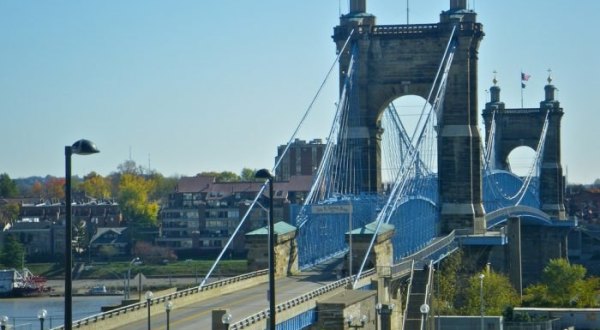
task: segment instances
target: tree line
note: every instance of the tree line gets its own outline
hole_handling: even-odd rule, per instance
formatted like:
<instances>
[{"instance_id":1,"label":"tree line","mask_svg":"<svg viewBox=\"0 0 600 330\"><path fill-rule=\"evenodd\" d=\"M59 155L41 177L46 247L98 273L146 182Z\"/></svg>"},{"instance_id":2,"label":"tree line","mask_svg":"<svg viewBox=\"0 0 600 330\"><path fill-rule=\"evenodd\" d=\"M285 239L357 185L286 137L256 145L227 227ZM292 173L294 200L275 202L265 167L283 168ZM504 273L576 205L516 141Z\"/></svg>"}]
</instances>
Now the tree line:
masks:
<instances>
[{"instance_id":1,"label":"tree line","mask_svg":"<svg viewBox=\"0 0 600 330\"><path fill-rule=\"evenodd\" d=\"M470 272L465 270L462 254L460 251L443 260L440 267L434 272L434 297L432 302L434 313L441 315L479 315L481 311L481 299L483 297L484 315L504 315L509 321L514 318L512 311L516 306L533 307L595 308L600 307L600 278L593 276L587 276L587 271L584 266L570 263L565 259L551 259L543 270L540 281L525 288L521 298L505 274L496 272L491 269L484 269Z\"/></svg>"},{"instance_id":2,"label":"tree line","mask_svg":"<svg viewBox=\"0 0 600 330\"><path fill-rule=\"evenodd\" d=\"M127 160L117 166L117 170L106 176L102 176L95 172L91 172L82 178L72 177L72 186L73 196L84 196L95 199L116 201L120 206L124 219L127 223L144 227L156 225L160 206L167 201L169 194L173 192L180 177L176 176L166 177L160 173L152 170L148 170L137 164L132 160ZM30 198L59 203L64 201L65 195L64 187L65 183L65 178L49 176L44 177L32 177L24 179L11 179L7 173L2 173L0 177L0 198L7 199ZM226 182L253 181L256 170L243 168L239 175L231 171L215 172L202 172L201 175L209 175L215 177L216 182ZM13 221L19 216L19 203L8 203L0 206L0 225Z\"/></svg>"}]
</instances>

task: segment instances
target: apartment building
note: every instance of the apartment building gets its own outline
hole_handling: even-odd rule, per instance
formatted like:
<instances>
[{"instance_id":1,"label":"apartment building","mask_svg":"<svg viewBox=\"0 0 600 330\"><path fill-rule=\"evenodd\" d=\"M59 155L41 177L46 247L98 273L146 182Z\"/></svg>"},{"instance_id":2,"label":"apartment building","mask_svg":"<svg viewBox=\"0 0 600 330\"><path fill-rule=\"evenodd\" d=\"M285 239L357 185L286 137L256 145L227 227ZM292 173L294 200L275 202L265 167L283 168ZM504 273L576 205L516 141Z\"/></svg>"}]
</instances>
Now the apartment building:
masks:
<instances>
[{"instance_id":1,"label":"apartment building","mask_svg":"<svg viewBox=\"0 0 600 330\"><path fill-rule=\"evenodd\" d=\"M167 206L162 208L159 215L159 219L161 226L160 236L157 240L157 244L177 250L210 255L220 252L234 232L238 230L232 243L228 249L231 253L238 254L245 252L244 234L260 227L267 225L268 215L267 211L269 203L268 188L259 199L259 205L252 210L244 224L238 229L241 220L247 212L252 201L260 189L263 183L259 182L216 182L215 177L199 175L193 177L185 177L181 178L174 193L170 194ZM274 218L279 220L290 221L290 205L301 203L310 188L312 176L292 176L288 181L274 182Z\"/></svg>"}]
</instances>

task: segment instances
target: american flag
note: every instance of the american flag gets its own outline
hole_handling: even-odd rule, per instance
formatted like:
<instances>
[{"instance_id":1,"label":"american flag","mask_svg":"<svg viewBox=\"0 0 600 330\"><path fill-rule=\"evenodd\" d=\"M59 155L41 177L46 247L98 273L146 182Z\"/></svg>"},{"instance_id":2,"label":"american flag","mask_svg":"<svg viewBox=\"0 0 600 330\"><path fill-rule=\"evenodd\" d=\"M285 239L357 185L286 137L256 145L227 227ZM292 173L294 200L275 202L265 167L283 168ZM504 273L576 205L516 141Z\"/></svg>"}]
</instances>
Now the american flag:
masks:
<instances>
[{"instance_id":1,"label":"american flag","mask_svg":"<svg viewBox=\"0 0 600 330\"><path fill-rule=\"evenodd\" d=\"M521 80L524 81L528 81L531 76L531 75L521 72Z\"/></svg>"}]
</instances>

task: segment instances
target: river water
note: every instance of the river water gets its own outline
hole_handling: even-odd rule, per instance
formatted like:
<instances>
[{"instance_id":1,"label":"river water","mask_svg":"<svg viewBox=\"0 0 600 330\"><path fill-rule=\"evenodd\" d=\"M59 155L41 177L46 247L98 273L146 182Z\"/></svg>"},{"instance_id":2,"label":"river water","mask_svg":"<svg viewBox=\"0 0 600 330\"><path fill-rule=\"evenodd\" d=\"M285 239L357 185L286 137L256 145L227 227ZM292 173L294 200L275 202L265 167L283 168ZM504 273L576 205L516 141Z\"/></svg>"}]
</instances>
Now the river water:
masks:
<instances>
[{"instance_id":1,"label":"river water","mask_svg":"<svg viewBox=\"0 0 600 330\"><path fill-rule=\"evenodd\" d=\"M40 329L40 322L37 317L38 310L46 309L48 313L44 323L44 329L49 329L63 324L64 318L64 297L29 297L27 298L10 298L0 299L0 316L8 316L10 325L15 329L23 330L34 329ZM73 311L73 320L81 319L101 312L101 306L116 305L121 302L122 296L74 296L72 301Z\"/></svg>"}]
</instances>

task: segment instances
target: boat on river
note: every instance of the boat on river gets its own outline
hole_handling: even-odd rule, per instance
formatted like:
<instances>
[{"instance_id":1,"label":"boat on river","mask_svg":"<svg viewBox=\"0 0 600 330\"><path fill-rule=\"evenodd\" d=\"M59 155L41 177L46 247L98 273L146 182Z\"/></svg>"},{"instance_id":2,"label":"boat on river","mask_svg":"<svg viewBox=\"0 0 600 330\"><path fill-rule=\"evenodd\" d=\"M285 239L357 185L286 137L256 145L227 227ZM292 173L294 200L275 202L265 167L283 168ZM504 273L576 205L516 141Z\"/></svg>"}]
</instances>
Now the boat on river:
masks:
<instances>
[{"instance_id":1,"label":"boat on river","mask_svg":"<svg viewBox=\"0 0 600 330\"><path fill-rule=\"evenodd\" d=\"M27 268L23 268L21 272L13 268L11 269L4 269L0 270L0 297L17 297L38 296L49 292L51 288L46 286L46 278L35 275Z\"/></svg>"}]
</instances>

